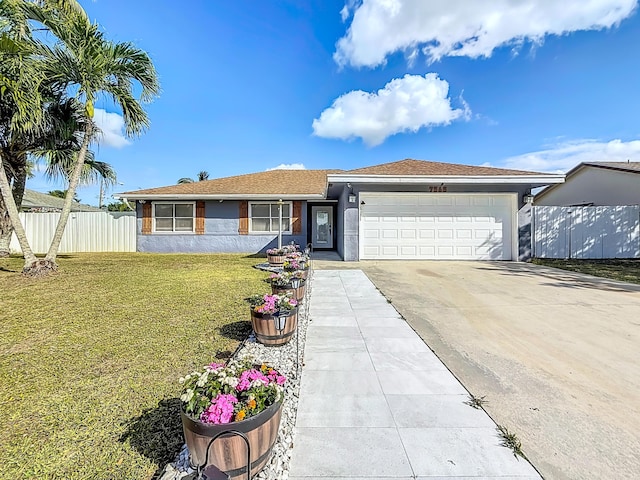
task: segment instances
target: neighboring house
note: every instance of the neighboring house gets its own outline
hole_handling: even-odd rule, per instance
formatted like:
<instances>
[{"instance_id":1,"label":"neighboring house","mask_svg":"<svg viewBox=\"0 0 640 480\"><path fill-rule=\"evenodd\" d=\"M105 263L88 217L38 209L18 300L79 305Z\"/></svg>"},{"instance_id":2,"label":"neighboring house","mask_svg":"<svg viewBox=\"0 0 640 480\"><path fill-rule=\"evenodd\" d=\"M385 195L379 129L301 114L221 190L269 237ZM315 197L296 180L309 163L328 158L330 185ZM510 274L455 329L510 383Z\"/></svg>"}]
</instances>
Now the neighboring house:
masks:
<instances>
[{"instance_id":1,"label":"neighboring house","mask_svg":"<svg viewBox=\"0 0 640 480\"><path fill-rule=\"evenodd\" d=\"M24 195L22 200L21 211L26 212L36 212L40 213L61 212L65 199L27 189L25 189ZM71 212L97 212L102 211L98 208L76 202L72 202Z\"/></svg>"},{"instance_id":2,"label":"neighboring house","mask_svg":"<svg viewBox=\"0 0 640 480\"><path fill-rule=\"evenodd\" d=\"M551 174L415 160L401 161L348 171L336 170L276 170L178 185L120 193L117 197L137 201L138 230L137 250L147 252L237 252L258 253L276 245L279 227L279 201L282 201L283 243L313 244L314 249L335 250L344 260L385 259L437 259L516 260L529 249L526 219L518 221L518 213L533 188L562 182L565 175Z\"/></svg>"},{"instance_id":3,"label":"neighboring house","mask_svg":"<svg viewBox=\"0 0 640 480\"><path fill-rule=\"evenodd\" d=\"M534 201L534 205L547 206L607 206L640 205L640 162L585 162L578 165L568 172L564 183L551 185L536 195Z\"/></svg>"}]
</instances>

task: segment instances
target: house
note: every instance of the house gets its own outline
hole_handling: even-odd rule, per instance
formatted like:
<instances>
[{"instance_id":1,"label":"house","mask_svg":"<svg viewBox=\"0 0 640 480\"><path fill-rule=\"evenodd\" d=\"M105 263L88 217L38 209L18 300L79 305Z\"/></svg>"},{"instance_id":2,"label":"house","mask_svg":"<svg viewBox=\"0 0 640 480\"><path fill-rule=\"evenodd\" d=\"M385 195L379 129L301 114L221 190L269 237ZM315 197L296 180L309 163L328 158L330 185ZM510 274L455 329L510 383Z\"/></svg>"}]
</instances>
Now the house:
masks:
<instances>
[{"instance_id":1,"label":"house","mask_svg":"<svg viewBox=\"0 0 640 480\"><path fill-rule=\"evenodd\" d=\"M117 197L137 202L138 230L137 250L145 252L262 252L276 245L282 212L282 243L312 244L315 249L335 250L345 261L372 259L436 259L517 260L528 248L529 234L520 245L521 231L527 230L526 218L519 220L518 211L530 195L531 189L564 181L563 175L406 159L401 161L352 170L275 170L198 182L120 193Z\"/></svg>"},{"instance_id":2,"label":"house","mask_svg":"<svg viewBox=\"0 0 640 480\"><path fill-rule=\"evenodd\" d=\"M49 212L61 212L65 199L27 189L25 189L21 205L21 211L28 212L48 213ZM98 208L73 201L71 208L71 212L97 212L102 211Z\"/></svg>"},{"instance_id":3,"label":"house","mask_svg":"<svg viewBox=\"0 0 640 480\"><path fill-rule=\"evenodd\" d=\"M535 196L534 205L545 206L603 206L640 205L640 162L583 162L578 165L568 172L564 183L550 185Z\"/></svg>"}]
</instances>

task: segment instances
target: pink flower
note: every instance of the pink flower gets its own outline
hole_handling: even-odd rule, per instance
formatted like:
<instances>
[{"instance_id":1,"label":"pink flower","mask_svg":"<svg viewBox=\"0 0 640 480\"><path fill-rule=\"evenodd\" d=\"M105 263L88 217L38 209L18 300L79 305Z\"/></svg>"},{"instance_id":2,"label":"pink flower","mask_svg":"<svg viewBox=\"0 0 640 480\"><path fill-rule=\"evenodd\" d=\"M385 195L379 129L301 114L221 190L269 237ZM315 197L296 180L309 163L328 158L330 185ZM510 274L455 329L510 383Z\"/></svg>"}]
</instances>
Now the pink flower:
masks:
<instances>
[{"instance_id":1,"label":"pink flower","mask_svg":"<svg viewBox=\"0 0 640 480\"><path fill-rule=\"evenodd\" d=\"M234 404L238 402L238 400L234 395L228 394L219 394L211 401L211 405L201 414L200 419L203 423L220 424L230 423L234 415Z\"/></svg>"},{"instance_id":2,"label":"pink flower","mask_svg":"<svg viewBox=\"0 0 640 480\"><path fill-rule=\"evenodd\" d=\"M213 362L209 364L209 368L213 370L217 370L225 366L224 364L220 363Z\"/></svg>"},{"instance_id":3,"label":"pink flower","mask_svg":"<svg viewBox=\"0 0 640 480\"><path fill-rule=\"evenodd\" d=\"M239 392L245 391L250 389L253 382L257 380L261 382L265 385L267 385L270 383L269 378L263 375L260 371L253 369L242 372L236 389Z\"/></svg>"}]
</instances>

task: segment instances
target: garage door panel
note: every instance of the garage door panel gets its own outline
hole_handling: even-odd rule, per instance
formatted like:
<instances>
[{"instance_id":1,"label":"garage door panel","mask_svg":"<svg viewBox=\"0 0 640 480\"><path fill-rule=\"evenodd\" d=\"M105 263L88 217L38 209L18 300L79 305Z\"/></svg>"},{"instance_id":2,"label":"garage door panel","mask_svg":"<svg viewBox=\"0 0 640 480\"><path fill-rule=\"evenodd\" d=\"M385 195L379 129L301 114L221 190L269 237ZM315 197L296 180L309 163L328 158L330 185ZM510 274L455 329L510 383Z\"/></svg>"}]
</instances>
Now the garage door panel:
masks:
<instances>
[{"instance_id":1,"label":"garage door panel","mask_svg":"<svg viewBox=\"0 0 640 480\"><path fill-rule=\"evenodd\" d=\"M402 246L401 249L401 255L404 257L415 257L417 254L417 247L415 246Z\"/></svg>"},{"instance_id":2,"label":"garage door panel","mask_svg":"<svg viewBox=\"0 0 640 480\"><path fill-rule=\"evenodd\" d=\"M468 259L472 260L511 259L512 222L515 217L511 195L455 194L406 194L390 195L382 202L373 194L361 193L365 205L361 206L362 238L362 259L420 258L425 259Z\"/></svg>"}]
</instances>

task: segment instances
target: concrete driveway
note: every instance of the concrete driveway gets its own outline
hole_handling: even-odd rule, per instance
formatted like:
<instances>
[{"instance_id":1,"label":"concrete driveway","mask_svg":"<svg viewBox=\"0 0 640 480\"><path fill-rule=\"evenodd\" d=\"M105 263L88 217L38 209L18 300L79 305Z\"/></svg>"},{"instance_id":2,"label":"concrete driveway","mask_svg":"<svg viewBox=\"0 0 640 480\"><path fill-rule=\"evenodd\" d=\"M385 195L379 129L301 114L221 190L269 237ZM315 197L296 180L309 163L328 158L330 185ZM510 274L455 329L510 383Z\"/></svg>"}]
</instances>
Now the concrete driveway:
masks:
<instances>
[{"instance_id":1,"label":"concrete driveway","mask_svg":"<svg viewBox=\"0 0 640 480\"><path fill-rule=\"evenodd\" d=\"M499 425L505 426L521 440L523 451L545 477L551 479L640 479L640 310L640 287L523 263L445 262L395 262L358 262L357 267L363 269L373 282L473 395L486 398L485 409Z\"/></svg>"}]
</instances>

